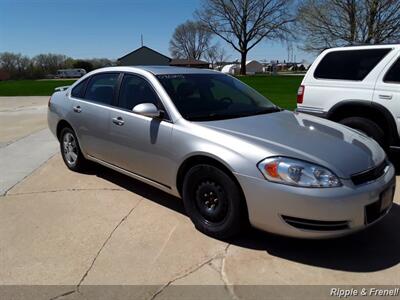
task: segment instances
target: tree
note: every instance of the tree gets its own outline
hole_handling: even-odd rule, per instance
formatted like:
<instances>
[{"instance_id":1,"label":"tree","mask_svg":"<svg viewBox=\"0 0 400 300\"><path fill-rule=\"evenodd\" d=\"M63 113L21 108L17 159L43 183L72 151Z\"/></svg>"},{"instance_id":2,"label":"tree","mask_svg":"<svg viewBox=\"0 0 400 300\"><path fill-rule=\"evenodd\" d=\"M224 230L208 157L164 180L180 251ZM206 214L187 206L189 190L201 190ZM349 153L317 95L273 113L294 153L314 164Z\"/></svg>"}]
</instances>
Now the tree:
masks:
<instances>
[{"instance_id":1,"label":"tree","mask_svg":"<svg viewBox=\"0 0 400 300\"><path fill-rule=\"evenodd\" d=\"M264 39L282 39L289 33L288 24L294 20L290 7L292 0L203 0L201 8L196 14L200 21L212 32L228 43L237 51L241 54L241 65L240 74L246 74L246 60L248 52Z\"/></svg>"},{"instance_id":2,"label":"tree","mask_svg":"<svg viewBox=\"0 0 400 300\"><path fill-rule=\"evenodd\" d=\"M89 72L93 70L94 69L93 64L89 61L81 60L77 60L73 63L73 67L75 68L79 68L83 69L87 72Z\"/></svg>"},{"instance_id":3,"label":"tree","mask_svg":"<svg viewBox=\"0 0 400 300\"><path fill-rule=\"evenodd\" d=\"M31 62L29 58L18 53L18 54L8 52L0 53L0 69L4 73L8 74L9 77L13 79L19 79L25 77L30 77L31 69Z\"/></svg>"},{"instance_id":4,"label":"tree","mask_svg":"<svg viewBox=\"0 0 400 300\"><path fill-rule=\"evenodd\" d=\"M338 46L364 44L378 44L388 42L398 42L400 38L400 1L396 0L305 0L298 6L297 25L299 36L303 36L303 43L302 48L305 50L319 52L324 49Z\"/></svg>"},{"instance_id":5,"label":"tree","mask_svg":"<svg viewBox=\"0 0 400 300\"><path fill-rule=\"evenodd\" d=\"M37 55L32 59L36 70L37 76L41 76L49 74L55 74L58 69L62 69L65 68L67 63L69 59L67 56L60 54L53 54L49 53L47 54L41 54Z\"/></svg>"},{"instance_id":6,"label":"tree","mask_svg":"<svg viewBox=\"0 0 400 300\"><path fill-rule=\"evenodd\" d=\"M215 44L207 49L204 55L204 57L211 65L213 69L217 63L218 64L219 64L224 62L228 57L224 48L220 47L220 45L219 44Z\"/></svg>"},{"instance_id":7,"label":"tree","mask_svg":"<svg viewBox=\"0 0 400 300\"><path fill-rule=\"evenodd\" d=\"M177 58L192 59L200 59L204 53L209 47L210 42L212 33L205 27L199 22L195 21L186 21L186 22L177 26L170 41L170 51L173 57Z\"/></svg>"}]
</instances>

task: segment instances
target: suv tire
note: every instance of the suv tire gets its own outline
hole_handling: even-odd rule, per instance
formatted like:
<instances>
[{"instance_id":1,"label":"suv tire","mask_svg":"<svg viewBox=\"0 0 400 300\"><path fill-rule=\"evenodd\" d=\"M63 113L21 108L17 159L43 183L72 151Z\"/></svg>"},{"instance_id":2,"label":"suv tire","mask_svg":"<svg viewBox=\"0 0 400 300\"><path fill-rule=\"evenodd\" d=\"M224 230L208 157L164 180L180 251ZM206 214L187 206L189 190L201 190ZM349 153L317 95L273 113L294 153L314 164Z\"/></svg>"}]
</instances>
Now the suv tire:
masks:
<instances>
[{"instance_id":1,"label":"suv tire","mask_svg":"<svg viewBox=\"0 0 400 300\"><path fill-rule=\"evenodd\" d=\"M385 136L384 132L381 127L374 122L366 118L360 117L350 117L340 120L339 123L340 123L362 132L368 136L372 138L380 144L382 148L386 149L388 148L387 144L385 140Z\"/></svg>"}]
</instances>

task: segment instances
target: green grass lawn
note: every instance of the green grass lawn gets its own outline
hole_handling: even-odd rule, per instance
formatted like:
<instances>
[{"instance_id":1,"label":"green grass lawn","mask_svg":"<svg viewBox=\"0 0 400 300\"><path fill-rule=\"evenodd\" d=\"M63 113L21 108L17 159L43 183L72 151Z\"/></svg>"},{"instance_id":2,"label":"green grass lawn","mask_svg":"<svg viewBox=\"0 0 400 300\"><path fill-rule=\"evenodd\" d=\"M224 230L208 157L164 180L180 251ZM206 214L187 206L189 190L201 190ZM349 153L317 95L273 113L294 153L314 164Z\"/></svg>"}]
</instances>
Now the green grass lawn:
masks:
<instances>
[{"instance_id":1,"label":"green grass lawn","mask_svg":"<svg viewBox=\"0 0 400 300\"><path fill-rule=\"evenodd\" d=\"M296 102L297 90L304 76L259 76L249 76L237 77L242 81L255 89L274 103L279 106L283 108L292 110L296 108Z\"/></svg>"},{"instance_id":2,"label":"green grass lawn","mask_svg":"<svg viewBox=\"0 0 400 300\"><path fill-rule=\"evenodd\" d=\"M71 85L75 80L11 80L9 81L0 81L0 96L47 96L51 95L56 87L63 86Z\"/></svg>"},{"instance_id":3,"label":"green grass lawn","mask_svg":"<svg viewBox=\"0 0 400 300\"><path fill-rule=\"evenodd\" d=\"M287 109L293 110L296 106L296 93L303 77L301 76L263 76L240 76L238 78L255 89L281 107ZM51 95L56 87L70 85L75 81L73 80L15 80L13 81L0 81L0 96L47 96Z\"/></svg>"}]
</instances>

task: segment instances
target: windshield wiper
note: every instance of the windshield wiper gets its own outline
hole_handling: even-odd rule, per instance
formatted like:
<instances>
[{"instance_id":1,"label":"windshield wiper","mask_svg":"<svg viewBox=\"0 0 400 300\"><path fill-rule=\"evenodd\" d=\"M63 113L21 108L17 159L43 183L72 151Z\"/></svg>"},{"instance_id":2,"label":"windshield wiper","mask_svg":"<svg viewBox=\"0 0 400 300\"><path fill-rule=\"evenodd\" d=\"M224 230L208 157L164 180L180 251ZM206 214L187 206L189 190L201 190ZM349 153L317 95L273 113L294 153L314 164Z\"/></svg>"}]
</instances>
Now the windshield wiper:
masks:
<instances>
[{"instance_id":1,"label":"windshield wiper","mask_svg":"<svg viewBox=\"0 0 400 300\"><path fill-rule=\"evenodd\" d=\"M194 121L204 121L219 120L235 118L246 116L242 113L228 114L221 114L211 113L207 115L196 116L186 117L187 120Z\"/></svg>"},{"instance_id":2,"label":"windshield wiper","mask_svg":"<svg viewBox=\"0 0 400 300\"><path fill-rule=\"evenodd\" d=\"M251 115L258 115L271 113L276 112L278 112L284 110L278 107L279 106L275 106L273 107L269 107L264 109L257 112L252 113Z\"/></svg>"},{"instance_id":3,"label":"windshield wiper","mask_svg":"<svg viewBox=\"0 0 400 300\"><path fill-rule=\"evenodd\" d=\"M206 115L194 116L186 117L187 120L194 121L204 121L219 120L236 118L252 116L255 115L266 114L274 112L282 111L282 109L276 106L272 107L269 107L259 111L253 112L242 112L227 114L223 114L211 113Z\"/></svg>"}]
</instances>

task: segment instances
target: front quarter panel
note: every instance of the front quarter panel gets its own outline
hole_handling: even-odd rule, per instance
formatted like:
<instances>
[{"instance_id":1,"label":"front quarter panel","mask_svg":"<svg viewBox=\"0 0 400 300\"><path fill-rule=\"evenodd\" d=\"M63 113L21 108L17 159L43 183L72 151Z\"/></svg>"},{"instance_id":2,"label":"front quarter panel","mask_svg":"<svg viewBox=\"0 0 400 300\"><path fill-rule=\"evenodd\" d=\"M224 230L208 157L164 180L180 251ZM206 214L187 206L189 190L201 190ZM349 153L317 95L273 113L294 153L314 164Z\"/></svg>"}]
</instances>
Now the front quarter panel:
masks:
<instances>
[{"instance_id":1,"label":"front quarter panel","mask_svg":"<svg viewBox=\"0 0 400 300\"><path fill-rule=\"evenodd\" d=\"M270 155L266 150L258 146L249 144L239 138L204 127L195 123L189 122L182 119L174 125L171 147L174 147L173 151L173 159L176 163L176 167L171 174L175 179L180 166L184 161L191 157L200 155L215 159L224 165L234 173L239 173L258 178L264 178L257 167L257 163L261 160Z\"/></svg>"}]
</instances>

